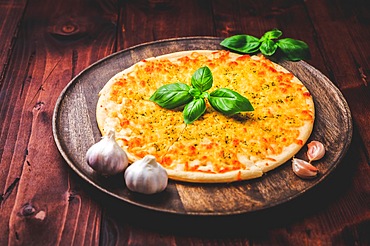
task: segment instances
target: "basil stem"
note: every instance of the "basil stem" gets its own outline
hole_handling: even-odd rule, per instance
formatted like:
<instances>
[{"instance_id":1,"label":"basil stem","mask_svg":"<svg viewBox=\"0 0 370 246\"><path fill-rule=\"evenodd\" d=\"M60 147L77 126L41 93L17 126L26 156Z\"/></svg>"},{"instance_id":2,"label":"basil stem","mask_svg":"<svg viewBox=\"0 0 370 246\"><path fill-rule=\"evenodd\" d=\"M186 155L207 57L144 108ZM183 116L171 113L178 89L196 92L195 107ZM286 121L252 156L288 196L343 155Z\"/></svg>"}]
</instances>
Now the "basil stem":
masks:
<instances>
[{"instance_id":1,"label":"basil stem","mask_svg":"<svg viewBox=\"0 0 370 246\"><path fill-rule=\"evenodd\" d=\"M272 40L266 40L264 41L263 41L260 47L260 49L261 53L267 56L270 56L274 54L278 47L276 43Z\"/></svg>"},{"instance_id":2,"label":"basil stem","mask_svg":"<svg viewBox=\"0 0 370 246\"><path fill-rule=\"evenodd\" d=\"M199 89L195 88L192 87L189 91L189 92L193 97L194 98L200 98L202 95L202 93Z\"/></svg>"},{"instance_id":3,"label":"basil stem","mask_svg":"<svg viewBox=\"0 0 370 246\"><path fill-rule=\"evenodd\" d=\"M254 109L249 100L238 93L232 90L226 88L222 88L214 91L209 95L208 99L212 107L216 110L226 115L231 115L245 111L253 111Z\"/></svg>"},{"instance_id":4,"label":"basil stem","mask_svg":"<svg viewBox=\"0 0 370 246\"><path fill-rule=\"evenodd\" d=\"M151 96L149 100L154 102L161 106L162 107L168 109L172 109L186 104L193 100L193 96L188 92L191 88L191 87L185 84L181 83L172 83L174 84L170 84L164 85L157 89L153 95Z\"/></svg>"}]
</instances>

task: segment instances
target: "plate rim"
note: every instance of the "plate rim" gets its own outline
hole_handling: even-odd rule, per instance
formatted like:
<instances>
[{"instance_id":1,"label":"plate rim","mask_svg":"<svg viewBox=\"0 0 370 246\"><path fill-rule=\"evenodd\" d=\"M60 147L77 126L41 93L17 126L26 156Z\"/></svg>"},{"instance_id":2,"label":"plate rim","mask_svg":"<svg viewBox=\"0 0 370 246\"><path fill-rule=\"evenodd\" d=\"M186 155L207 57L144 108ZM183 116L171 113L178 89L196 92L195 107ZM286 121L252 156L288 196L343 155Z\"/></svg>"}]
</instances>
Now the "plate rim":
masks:
<instances>
[{"instance_id":1,"label":"plate rim","mask_svg":"<svg viewBox=\"0 0 370 246\"><path fill-rule=\"evenodd\" d=\"M160 43L193 40L217 40L222 41L223 38L214 36L192 36L188 37L184 37L164 39L141 43L113 53L98 60L86 67L70 80L60 93L54 107L52 118L52 127L53 137L59 152L72 170L80 176L83 180L102 192L111 196L116 199L129 204L153 211L179 215L194 216L216 216L237 215L260 211L275 207L295 199L318 185L334 171L343 159L351 144L353 135L353 127L351 111L347 102L339 88L325 75L320 71L305 61L298 61L313 70L329 82L332 90L334 90L341 100L347 117L348 137L349 140L344 149L343 149L336 165L332 165L325 174L320 176L313 184L308 186L296 193L281 200L278 200L269 204L269 206L265 206L251 211L240 210L220 213L198 212L180 211L180 212L169 210L160 209L155 207L139 203L123 197L94 182L89 177L79 170L64 150L59 137L58 132L57 120L59 116L60 112L59 110L67 92L76 84L81 76L100 64L110 60L110 59L123 53L131 51L141 47L154 45ZM288 61L284 61L281 63L290 62ZM170 180L170 182L179 182Z\"/></svg>"}]
</instances>

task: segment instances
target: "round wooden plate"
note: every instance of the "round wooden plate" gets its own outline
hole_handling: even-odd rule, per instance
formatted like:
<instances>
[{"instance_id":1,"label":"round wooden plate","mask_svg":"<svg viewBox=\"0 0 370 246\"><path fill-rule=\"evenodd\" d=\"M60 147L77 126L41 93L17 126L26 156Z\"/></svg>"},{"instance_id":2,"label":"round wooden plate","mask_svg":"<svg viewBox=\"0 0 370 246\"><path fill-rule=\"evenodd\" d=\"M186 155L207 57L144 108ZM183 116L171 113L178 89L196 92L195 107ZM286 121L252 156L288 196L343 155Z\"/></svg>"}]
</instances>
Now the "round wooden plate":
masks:
<instances>
[{"instance_id":1,"label":"round wooden plate","mask_svg":"<svg viewBox=\"0 0 370 246\"><path fill-rule=\"evenodd\" d=\"M295 75L304 83L313 96L316 110L316 118L313 132L309 140L320 140L326 147L327 151L325 157L319 161L315 162L320 171L319 177L311 180L302 180L293 173L290 161L260 178L251 180L226 184L195 184L171 181L164 192L148 196L132 193L125 186L122 174L109 178L105 178L93 172L85 160L85 153L91 145L100 140L101 136L96 123L95 109L98 98L98 93L108 80L117 73L139 61L146 58L179 51L203 49L214 50L222 48L219 44L223 39L212 37L191 37L189 38L172 39L148 43L136 46L111 55L88 67L73 79L62 92L56 104L53 117L53 132L55 141L60 152L70 167L80 176L92 185L104 192L118 199L147 209L169 213L189 215L231 215L248 213L272 207L284 203L301 195L318 184L333 171L340 162L348 149L352 138L352 121L349 108L342 94L326 76L305 62L277 62ZM296 156L305 160L306 146Z\"/></svg>"}]
</instances>

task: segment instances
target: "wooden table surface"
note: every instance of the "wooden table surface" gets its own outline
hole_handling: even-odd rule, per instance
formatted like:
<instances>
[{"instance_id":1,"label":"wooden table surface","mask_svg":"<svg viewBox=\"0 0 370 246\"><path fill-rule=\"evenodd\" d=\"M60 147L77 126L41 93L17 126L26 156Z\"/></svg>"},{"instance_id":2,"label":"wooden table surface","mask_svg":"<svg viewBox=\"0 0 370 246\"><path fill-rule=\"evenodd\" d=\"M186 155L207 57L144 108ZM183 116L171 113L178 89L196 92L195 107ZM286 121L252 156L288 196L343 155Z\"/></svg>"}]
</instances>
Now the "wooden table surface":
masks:
<instances>
[{"instance_id":1,"label":"wooden table surface","mask_svg":"<svg viewBox=\"0 0 370 246\"><path fill-rule=\"evenodd\" d=\"M275 0L246 1L178 0L120 0L70 0L58 1L36 0L0 0L0 236L0 245L225 245L370 245L370 112L369 68L370 54L370 12L366 0ZM319 185L302 196L280 205L256 213L233 216L188 216L156 212L120 202L96 189L79 177L66 163L60 154L52 135L52 118L55 105L60 94L70 80L89 65L113 53L142 43L170 38L197 36L227 37L236 34L247 34L258 36L274 28L282 30L284 36L302 40L309 45L313 57L307 62L328 77L339 89L347 101L353 117L353 137L349 150L337 168Z\"/></svg>"}]
</instances>

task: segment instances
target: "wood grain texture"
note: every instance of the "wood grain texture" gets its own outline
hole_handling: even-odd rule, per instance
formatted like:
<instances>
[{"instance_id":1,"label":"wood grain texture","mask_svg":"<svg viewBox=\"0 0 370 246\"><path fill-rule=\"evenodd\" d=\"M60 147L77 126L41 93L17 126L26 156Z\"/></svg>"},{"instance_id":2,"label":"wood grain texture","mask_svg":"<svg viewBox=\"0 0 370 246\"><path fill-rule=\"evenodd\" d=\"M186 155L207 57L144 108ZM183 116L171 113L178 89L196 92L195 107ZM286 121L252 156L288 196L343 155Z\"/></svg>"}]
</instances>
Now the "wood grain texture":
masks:
<instances>
[{"instance_id":1,"label":"wood grain texture","mask_svg":"<svg viewBox=\"0 0 370 246\"><path fill-rule=\"evenodd\" d=\"M12 54L14 43L18 34L18 30L25 7L27 1L17 1L16 0L12 1L0 2L0 14L1 12L0 19L2 33L1 31L0 36L1 41L0 46L0 61L1 67L0 72L1 70L0 77L0 87L1 87L8 65L8 61Z\"/></svg>"},{"instance_id":2,"label":"wood grain texture","mask_svg":"<svg viewBox=\"0 0 370 246\"><path fill-rule=\"evenodd\" d=\"M319 4L314 1L307 3L307 8L313 20L313 24L317 34L317 40L321 48L323 57L328 71L329 77L343 92L343 94L348 98L356 96L357 100L348 100L352 110L357 112L353 114L355 119L359 124L359 131L364 140L367 156L370 156L370 144L369 140L370 134L369 128L370 114L362 112L370 102L370 89L369 84L370 62L369 53L370 55L370 48L367 37L370 37L370 26L369 17L362 5L363 1L357 0L350 3L343 1L343 4L338 4L342 1L334 1L334 7ZM334 32L329 32L326 30L337 30ZM344 69L343 64L347 64Z\"/></svg>"},{"instance_id":3,"label":"wood grain texture","mask_svg":"<svg viewBox=\"0 0 370 246\"><path fill-rule=\"evenodd\" d=\"M14 103L17 101L19 95L20 87L13 86L13 83L6 81L5 76L8 75L11 57L14 53L15 40L18 34L18 29L25 6L25 1L11 1L7 3L1 2L0 5L1 26L0 39L0 60L1 64L0 83L0 150L1 169L0 176L0 228L2 228L2 232L0 235L0 242L7 242L7 236L9 233L9 225L10 211L12 210L17 189L21 174L19 171L24 157L24 151L17 149L18 154L14 154L16 147L16 142L18 138L16 133L19 127L19 120L21 117L21 113L9 104L5 103L6 99ZM19 144L26 141L23 134ZM15 77L18 71L10 70ZM21 161L15 161L18 157Z\"/></svg>"},{"instance_id":4,"label":"wood grain texture","mask_svg":"<svg viewBox=\"0 0 370 246\"><path fill-rule=\"evenodd\" d=\"M20 27L7 68L11 73L6 72L2 86L2 116L2 139L5 152L1 157L1 174L2 190L1 209L7 213L1 213L1 228L6 228L7 233L2 233L0 241L5 244L14 245L23 245L29 242L48 242L48 244L98 244L100 229L100 207L90 199L79 187L64 164L56 148L51 134L51 118L54 106L60 92L72 77L87 65L112 52L114 41L108 42L104 36L114 36L114 26L110 24L110 20L103 16L97 21L101 9L98 4L91 6L85 2L66 1L55 4L51 2L40 4L36 1L29 1L21 21L28 24ZM81 17L81 13L87 10L91 11L90 21ZM96 26L89 25L93 18ZM74 50L69 49L69 44L73 44ZM85 233L77 233L84 228ZM104 43L103 47L98 41ZM68 9L73 5L73 10Z\"/></svg>"},{"instance_id":5,"label":"wood grain texture","mask_svg":"<svg viewBox=\"0 0 370 246\"><path fill-rule=\"evenodd\" d=\"M125 48L155 40L159 40L168 38L192 36L214 36L213 28L212 7L212 1L208 0L200 1L180 1L158 0L139 0L137 1L122 1L120 20L118 24L121 28L118 34L118 43L120 48ZM140 32L136 29L140 28Z\"/></svg>"},{"instance_id":6,"label":"wood grain texture","mask_svg":"<svg viewBox=\"0 0 370 246\"><path fill-rule=\"evenodd\" d=\"M92 1L0 0L0 216L0 245L20 244L27 240L28 245L55 245L57 241L64 245L78 244L95 245L308 245L369 245L370 209L370 175L369 86L369 64L370 14L366 0L351 0L298 1L292 0L231 1L213 0L200 1L192 0L124 0ZM113 52L139 44L160 39L200 35L225 37L234 34L245 33L257 36L274 27L281 29L285 36L305 40L309 45L313 56L308 62L328 77L343 93L351 109L354 122L353 141L347 154L340 164L324 181L301 197L252 216L229 216L216 219L208 216L197 219L187 216L172 216L141 209L116 200L94 189L71 170L59 154L52 138L51 118L57 97L71 79L87 66ZM235 205L235 200L231 199L231 204Z\"/></svg>"}]
</instances>

